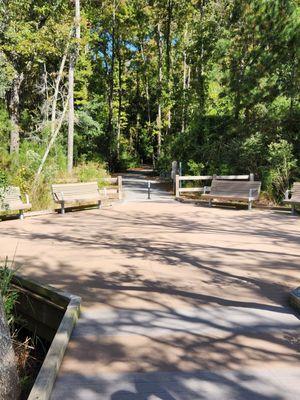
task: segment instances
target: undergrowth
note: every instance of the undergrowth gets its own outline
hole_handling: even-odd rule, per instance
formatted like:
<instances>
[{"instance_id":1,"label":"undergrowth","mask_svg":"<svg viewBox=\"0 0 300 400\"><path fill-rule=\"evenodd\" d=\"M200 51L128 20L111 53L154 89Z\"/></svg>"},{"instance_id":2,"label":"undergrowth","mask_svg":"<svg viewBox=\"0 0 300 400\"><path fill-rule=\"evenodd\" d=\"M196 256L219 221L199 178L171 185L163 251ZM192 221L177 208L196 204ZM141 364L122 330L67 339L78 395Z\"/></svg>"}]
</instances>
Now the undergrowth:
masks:
<instances>
[{"instance_id":1,"label":"undergrowth","mask_svg":"<svg viewBox=\"0 0 300 400\"><path fill-rule=\"evenodd\" d=\"M71 174L66 172L66 157L62 147L58 145L49 156L39 179L35 179L36 175L43 153L43 148L33 143L23 142L21 146L18 158L10 156L7 151L1 151L0 160L0 187L11 185L20 187L21 192L23 196L27 193L33 210L52 209L54 205L51 194L51 183L58 183L97 181L100 187L103 185L103 178L108 177L106 170L106 164L101 162L87 161L82 161L75 166Z\"/></svg>"}]
</instances>

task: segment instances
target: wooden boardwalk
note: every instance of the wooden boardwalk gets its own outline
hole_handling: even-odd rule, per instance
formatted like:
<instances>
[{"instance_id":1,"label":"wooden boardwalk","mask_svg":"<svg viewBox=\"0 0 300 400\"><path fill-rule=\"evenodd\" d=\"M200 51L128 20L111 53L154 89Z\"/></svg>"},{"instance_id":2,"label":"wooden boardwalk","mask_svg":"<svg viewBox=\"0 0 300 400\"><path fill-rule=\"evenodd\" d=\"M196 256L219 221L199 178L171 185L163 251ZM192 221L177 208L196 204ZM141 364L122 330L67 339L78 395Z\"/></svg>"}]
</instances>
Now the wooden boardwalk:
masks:
<instances>
[{"instance_id":1,"label":"wooden boardwalk","mask_svg":"<svg viewBox=\"0 0 300 400\"><path fill-rule=\"evenodd\" d=\"M0 224L0 250L2 255L12 257L16 250L16 262L22 266L22 273L79 295L84 299L82 316L74 332L54 389L52 400L195 400L200 399L219 400L295 400L300 398L300 356L299 320L286 303L287 292L300 283L300 218L283 213L200 207L158 200L149 202L128 201L108 209L69 213L63 217L56 215L31 218L24 221L11 221Z\"/></svg>"}]
</instances>

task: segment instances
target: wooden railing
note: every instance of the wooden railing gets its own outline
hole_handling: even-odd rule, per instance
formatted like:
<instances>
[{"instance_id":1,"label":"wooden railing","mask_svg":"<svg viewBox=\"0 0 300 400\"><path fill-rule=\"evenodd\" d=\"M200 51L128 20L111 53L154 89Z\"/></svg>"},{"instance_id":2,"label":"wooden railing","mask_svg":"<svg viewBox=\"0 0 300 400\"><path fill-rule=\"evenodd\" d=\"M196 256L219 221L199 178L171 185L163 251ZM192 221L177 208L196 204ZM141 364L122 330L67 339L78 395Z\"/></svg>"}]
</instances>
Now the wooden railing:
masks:
<instances>
[{"instance_id":1,"label":"wooden railing","mask_svg":"<svg viewBox=\"0 0 300 400\"><path fill-rule=\"evenodd\" d=\"M181 193L195 192L202 193L204 192L204 186L190 187L181 187L181 182L186 181L197 181L201 182L210 180L214 179L219 180L247 180L254 181L254 174L246 174L244 175L213 175L207 176L209 175L191 176L184 176L176 175L175 184L175 196L179 198ZM206 192L209 192L209 186L205 186Z\"/></svg>"},{"instance_id":2,"label":"wooden railing","mask_svg":"<svg viewBox=\"0 0 300 400\"><path fill-rule=\"evenodd\" d=\"M118 177L109 178L105 178L103 179L104 183L108 183L108 185L106 185L100 189L100 193L103 193L104 197L106 197L110 199L114 199L117 198L118 200L122 200L123 189L122 188L122 176L116 176Z\"/></svg>"},{"instance_id":3,"label":"wooden railing","mask_svg":"<svg viewBox=\"0 0 300 400\"><path fill-rule=\"evenodd\" d=\"M176 197L179 197L181 193L188 192L198 192L202 193L204 188L203 186L186 188L180 187L180 182L187 181L200 181L198 182L210 180L214 177L210 176L182 176L176 175L175 194Z\"/></svg>"}]
</instances>

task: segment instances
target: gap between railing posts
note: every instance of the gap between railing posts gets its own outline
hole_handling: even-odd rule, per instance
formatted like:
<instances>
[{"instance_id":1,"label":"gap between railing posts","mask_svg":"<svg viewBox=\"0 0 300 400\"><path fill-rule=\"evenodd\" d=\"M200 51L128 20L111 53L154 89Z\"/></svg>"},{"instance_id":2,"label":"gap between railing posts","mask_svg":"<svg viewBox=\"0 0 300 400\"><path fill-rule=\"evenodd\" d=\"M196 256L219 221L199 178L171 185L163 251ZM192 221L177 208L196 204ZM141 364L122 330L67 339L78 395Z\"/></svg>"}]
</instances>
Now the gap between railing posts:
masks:
<instances>
[{"instance_id":1,"label":"gap between railing posts","mask_svg":"<svg viewBox=\"0 0 300 400\"><path fill-rule=\"evenodd\" d=\"M180 193L187 192L198 192L202 193L204 188L203 186L197 187L181 187L181 182L184 181L203 181L212 180L213 176L184 176L176 175L175 184L175 196L178 197L180 196Z\"/></svg>"}]
</instances>

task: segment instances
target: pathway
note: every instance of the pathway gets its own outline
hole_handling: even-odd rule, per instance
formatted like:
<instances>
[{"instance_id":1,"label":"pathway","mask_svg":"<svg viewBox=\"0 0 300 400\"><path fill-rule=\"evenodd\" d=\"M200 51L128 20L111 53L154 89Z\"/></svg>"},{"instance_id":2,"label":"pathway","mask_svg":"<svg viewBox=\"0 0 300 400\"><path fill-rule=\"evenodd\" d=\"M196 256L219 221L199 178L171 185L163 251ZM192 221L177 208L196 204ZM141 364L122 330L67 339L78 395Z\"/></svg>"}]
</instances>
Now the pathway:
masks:
<instances>
[{"instance_id":1,"label":"pathway","mask_svg":"<svg viewBox=\"0 0 300 400\"><path fill-rule=\"evenodd\" d=\"M12 257L16 250L16 262L22 266L22 273L81 296L83 300L82 316L75 330L65 356L51 400L248 400L295 400L300 398L299 321L286 303L287 293L300 282L299 266L300 254L300 218L283 213L200 207L162 200L157 191L157 200L136 202L137 196L130 194L125 202L106 209L69 213L63 217L56 215L29 218L24 221L8 221L0 225L0 253ZM125 186L130 186L130 177L125 177ZM133 187L130 193L140 193L138 188Z\"/></svg>"},{"instance_id":2,"label":"pathway","mask_svg":"<svg viewBox=\"0 0 300 400\"><path fill-rule=\"evenodd\" d=\"M125 203L130 202L147 202L151 201L160 202L169 202L173 200L170 194L166 189L152 174L153 171L150 168L145 169L133 170L123 174L124 200ZM148 184L150 181L150 200L148 197Z\"/></svg>"}]
</instances>

